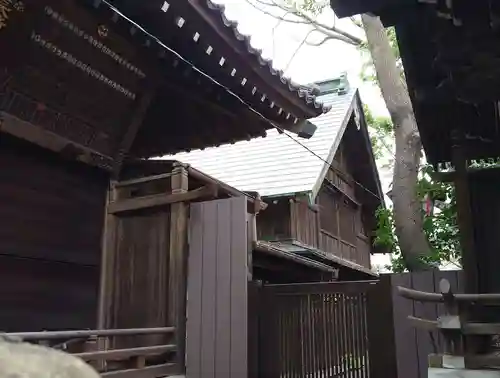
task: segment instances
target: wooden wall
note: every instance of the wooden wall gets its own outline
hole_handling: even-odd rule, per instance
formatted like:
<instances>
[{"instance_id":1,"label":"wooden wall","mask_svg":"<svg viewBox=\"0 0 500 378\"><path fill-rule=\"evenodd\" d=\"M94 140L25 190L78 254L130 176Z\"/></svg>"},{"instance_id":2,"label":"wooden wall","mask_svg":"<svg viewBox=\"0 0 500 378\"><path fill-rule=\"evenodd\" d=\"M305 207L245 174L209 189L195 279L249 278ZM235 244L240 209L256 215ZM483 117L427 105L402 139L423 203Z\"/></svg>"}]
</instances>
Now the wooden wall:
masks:
<instances>
[{"instance_id":1,"label":"wooden wall","mask_svg":"<svg viewBox=\"0 0 500 378\"><path fill-rule=\"evenodd\" d=\"M306 198L301 198L291 201L290 205L291 213L291 237L305 244L316 248L320 248L319 239L319 219L318 212L309 205Z\"/></svg>"},{"instance_id":2,"label":"wooden wall","mask_svg":"<svg viewBox=\"0 0 500 378\"><path fill-rule=\"evenodd\" d=\"M348 162L343 151L342 143L332 164L332 169L328 171L323 185L316 198L316 204L311 206L306 197L300 197L294 198L289 201L290 216L283 219L289 220L290 228L290 238L295 239L305 244L357 263L370 269L370 257L372 250L368 227L365 223L363 213L364 209L363 204L358 202L356 198L356 193ZM259 236L268 233L274 234L270 224L275 224L267 218L265 223L258 223L258 227L264 229ZM269 219L283 217L282 213L273 212L266 215ZM261 214L266 214L267 209Z\"/></svg>"},{"instance_id":3,"label":"wooden wall","mask_svg":"<svg viewBox=\"0 0 500 378\"><path fill-rule=\"evenodd\" d=\"M382 275L380 283L384 290L379 293L383 302L374 303L369 311L373 311L372 319L375 315L377 329L384 330L382 335L385 348L379 348L378 355L370 360L378 365L373 367L382 372L384 377L393 378L401 377L410 378L427 378L428 360L428 355L435 352L435 346L438 351L443 351L444 346L441 338L437 331L431 332L413 327L406 317L410 315L431 320L436 320L438 316L444 314L444 304L422 303L408 300L399 296L396 290L400 286L428 292L439 292L439 283L442 278L449 280L453 293L463 293L462 271L429 271L422 272ZM376 317L376 313L380 313L380 318Z\"/></svg>"},{"instance_id":4,"label":"wooden wall","mask_svg":"<svg viewBox=\"0 0 500 378\"><path fill-rule=\"evenodd\" d=\"M268 202L268 207L257 215L257 236L259 240L264 240L269 241L274 240L287 239L291 239L291 225L290 221L291 211L288 197L274 200Z\"/></svg>"},{"instance_id":5,"label":"wooden wall","mask_svg":"<svg viewBox=\"0 0 500 378\"><path fill-rule=\"evenodd\" d=\"M372 252L372 235L374 212L372 203L368 206L362 202L367 198L359 199L351 167L346 145L343 141L339 147L314 204L310 204L307 196L287 197L267 200L268 208L257 216L258 239L263 240L273 240L294 239L302 243L357 263L367 268L371 267L370 257Z\"/></svg>"},{"instance_id":6,"label":"wooden wall","mask_svg":"<svg viewBox=\"0 0 500 378\"><path fill-rule=\"evenodd\" d=\"M59 155L51 153L30 144L5 135L0 135L0 144L0 252L0 305L2 309L0 317L0 331L31 331L47 329L76 328L95 328L101 241L108 176L102 172L78 163L67 162Z\"/></svg>"},{"instance_id":7,"label":"wooden wall","mask_svg":"<svg viewBox=\"0 0 500 378\"><path fill-rule=\"evenodd\" d=\"M194 378L222 378L239 377L243 378L247 376L248 280L247 204L245 196L234 198L191 204L187 317L187 376Z\"/></svg>"},{"instance_id":8,"label":"wooden wall","mask_svg":"<svg viewBox=\"0 0 500 378\"><path fill-rule=\"evenodd\" d=\"M106 321L106 328L143 328L168 326L169 273L169 264L170 208L153 211L134 212L117 218L115 228L115 243L112 279L111 292L109 315ZM154 344L163 342L162 337L147 336L148 343ZM135 337L128 341L127 346L137 346L143 341Z\"/></svg>"}]
</instances>

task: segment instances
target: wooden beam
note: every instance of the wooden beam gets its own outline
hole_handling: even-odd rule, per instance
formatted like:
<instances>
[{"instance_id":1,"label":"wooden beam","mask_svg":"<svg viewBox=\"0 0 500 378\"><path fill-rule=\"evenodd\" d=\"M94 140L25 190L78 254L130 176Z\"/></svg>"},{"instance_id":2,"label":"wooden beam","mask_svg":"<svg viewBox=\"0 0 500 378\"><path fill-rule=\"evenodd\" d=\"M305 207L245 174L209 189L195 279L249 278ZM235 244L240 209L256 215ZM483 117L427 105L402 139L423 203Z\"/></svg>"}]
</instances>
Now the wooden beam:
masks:
<instances>
[{"instance_id":1,"label":"wooden beam","mask_svg":"<svg viewBox=\"0 0 500 378\"><path fill-rule=\"evenodd\" d=\"M258 211L266 210L267 204L263 201L258 198L254 198L232 187L225 183L205 174L202 172L186 164L186 168L190 177L209 185L215 185L219 188L224 192L232 196L236 197L245 195L250 203L258 202ZM249 211L251 212L255 210Z\"/></svg>"},{"instance_id":2,"label":"wooden beam","mask_svg":"<svg viewBox=\"0 0 500 378\"><path fill-rule=\"evenodd\" d=\"M456 173L455 171L452 171L448 172L435 172L431 175L434 180L446 183L453 183L456 179ZM500 168L498 167L479 168L473 167L467 167L467 171L466 169L468 175L472 175L484 172L491 171L496 171L500 170Z\"/></svg>"},{"instance_id":3,"label":"wooden beam","mask_svg":"<svg viewBox=\"0 0 500 378\"><path fill-rule=\"evenodd\" d=\"M148 366L144 368L136 369L119 370L115 371L101 373L101 378L141 378L162 377L166 377L175 374L177 369L176 365L171 363L167 363L167 364Z\"/></svg>"},{"instance_id":4,"label":"wooden beam","mask_svg":"<svg viewBox=\"0 0 500 378\"><path fill-rule=\"evenodd\" d=\"M217 188L214 186L210 187L206 186L190 191L173 193L169 194L158 194L134 198L115 201L109 204L108 211L109 214L118 214L131 211L163 206L183 202L188 202L202 198L213 198L217 197Z\"/></svg>"},{"instance_id":5,"label":"wooden beam","mask_svg":"<svg viewBox=\"0 0 500 378\"><path fill-rule=\"evenodd\" d=\"M61 154L71 149L71 159L109 171L111 171L113 164L113 159L94 150L86 146L81 145L66 138L33 124L20 119L8 113L0 111L0 132L4 132L19 138L30 142L47 149Z\"/></svg>"},{"instance_id":6,"label":"wooden beam","mask_svg":"<svg viewBox=\"0 0 500 378\"><path fill-rule=\"evenodd\" d=\"M186 369L185 363L186 333L187 277L188 255L188 223L189 219L188 212L189 210L187 202L176 202L171 205L170 238L169 282L168 315L169 323L176 328L175 339L175 343L178 347L178 351L176 355L176 364L179 374L185 373ZM172 173L171 183L172 195L182 195L188 193L188 170L186 166L180 163L175 163Z\"/></svg>"},{"instance_id":7,"label":"wooden beam","mask_svg":"<svg viewBox=\"0 0 500 378\"><path fill-rule=\"evenodd\" d=\"M452 148L452 162L455 168L455 173L454 177L456 194L457 212L457 218L460 234L460 240L462 255L463 268L465 276L465 287L466 293L477 293L479 288L478 269L478 265L475 253L475 247L474 243L471 201L467 172L467 163L463 143L463 136L460 131L456 130L452 132L451 138L453 143Z\"/></svg>"},{"instance_id":8,"label":"wooden beam","mask_svg":"<svg viewBox=\"0 0 500 378\"><path fill-rule=\"evenodd\" d=\"M156 92L155 89L150 89L141 96L134 112L129 126L125 134L122 139L114 158L113 173L114 177L118 178L121 169L126 155L129 151L143 121Z\"/></svg>"},{"instance_id":9,"label":"wooden beam","mask_svg":"<svg viewBox=\"0 0 500 378\"><path fill-rule=\"evenodd\" d=\"M163 180L171 177L173 173L164 173L162 174L161 174L150 176L133 179L128 180L120 181L116 183L116 188L120 188L129 186L133 186L138 184L142 184L154 181Z\"/></svg>"},{"instance_id":10,"label":"wooden beam","mask_svg":"<svg viewBox=\"0 0 500 378\"><path fill-rule=\"evenodd\" d=\"M133 348L121 349L107 350L88 352L76 353L74 355L86 361L95 361L100 359L104 359L108 361L122 361L128 359L132 357L143 356L151 356L160 355L169 352L176 351L176 345L154 345L156 346L137 347Z\"/></svg>"},{"instance_id":11,"label":"wooden beam","mask_svg":"<svg viewBox=\"0 0 500 378\"><path fill-rule=\"evenodd\" d=\"M116 217L108 212L110 203L116 200L116 190L112 181L109 186L104 215L104 228L102 237L99 292L98 303L97 328L101 330L109 327L109 319L111 308L113 286L114 280L113 280L116 240Z\"/></svg>"}]
</instances>

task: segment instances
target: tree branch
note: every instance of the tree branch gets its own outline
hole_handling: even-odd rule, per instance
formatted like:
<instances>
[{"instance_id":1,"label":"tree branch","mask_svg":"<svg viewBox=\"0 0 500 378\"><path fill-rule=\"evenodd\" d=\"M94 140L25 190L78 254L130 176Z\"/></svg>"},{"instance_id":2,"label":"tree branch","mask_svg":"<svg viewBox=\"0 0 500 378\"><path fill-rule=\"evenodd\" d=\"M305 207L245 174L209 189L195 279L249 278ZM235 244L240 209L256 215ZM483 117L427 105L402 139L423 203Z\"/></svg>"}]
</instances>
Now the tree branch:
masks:
<instances>
[{"instance_id":1,"label":"tree branch","mask_svg":"<svg viewBox=\"0 0 500 378\"><path fill-rule=\"evenodd\" d=\"M276 8L287 13L283 16L278 15L266 10L252 2L252 0L245 0L249 5L263 13L281 21L290 23L299 24L310 25L320 32L330 37L330 39L337 39L355 46L359 46L365 42L357 37L334 26L327 25L316 20L312 17L298 9L297 8L277 3L273 0L270 3L262 0L253 0L262 5ZM298 18L296 21L285 17L290 14Z\"/></svg>"},{"instance_id":2,"label":"tree branch","mask_svg":"<svg viewBox=\"0 0 500 378\"><path fill-rule=\"evenodd\" d=\"M291 64L294 59L302 46L306 43L308 38L315 30L314 29L310 31L309 31L298 46L295 50L285 68L284 71L285 72L287 71Z\"/></svg>"}]
</instances>

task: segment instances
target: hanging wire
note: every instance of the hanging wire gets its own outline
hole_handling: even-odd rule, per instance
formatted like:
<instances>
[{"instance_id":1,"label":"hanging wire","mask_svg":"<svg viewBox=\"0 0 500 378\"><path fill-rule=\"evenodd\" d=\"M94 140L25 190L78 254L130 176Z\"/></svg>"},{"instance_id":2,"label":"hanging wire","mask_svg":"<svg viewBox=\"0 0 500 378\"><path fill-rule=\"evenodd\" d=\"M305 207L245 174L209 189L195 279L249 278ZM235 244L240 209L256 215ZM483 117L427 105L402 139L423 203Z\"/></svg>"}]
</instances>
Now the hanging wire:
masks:
<instances>
[{"instance_id":1,"label":"hanging wire","mask_svg":"<svg viewBox=\"0 0 500 378\"><path fill-rule=\"evenodd\" d=\"M160 45L187 65L196 72L206 78L214 84L220 87L227 93L236 99L249 110L265 121L281 133L284 134L303 148L326 164L327 164L329 170L336 173L329 162L289 134L285 129L273 122L252 107L252 106L226 86L220 83L215 79L197 67L190 61L173 49L163 43L163 42L140 26L124 15L115 7L107 1L103 0L109 7L115 11L118 15L137 26L142 32L152 39L153 39ZM378 195L357 181L353 179L353 182L361 188L372 195L379 200L383 202L383 199ZM256 198L246 193L242 192L242 193L251 199L256 200ZM221 182L220 180L216 180L217 182Z\"/></svg>"}]
</instances>

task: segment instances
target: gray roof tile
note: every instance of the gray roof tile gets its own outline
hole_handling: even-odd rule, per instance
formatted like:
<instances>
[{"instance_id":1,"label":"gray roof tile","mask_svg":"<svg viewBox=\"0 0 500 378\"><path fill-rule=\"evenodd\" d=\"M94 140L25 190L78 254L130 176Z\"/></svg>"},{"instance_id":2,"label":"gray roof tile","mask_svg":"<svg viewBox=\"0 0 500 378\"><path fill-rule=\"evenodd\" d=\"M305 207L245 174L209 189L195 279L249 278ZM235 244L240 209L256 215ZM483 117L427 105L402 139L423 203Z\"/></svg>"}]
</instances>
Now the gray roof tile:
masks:
<instances>
[{"instance_id":1,"label":"gray roof tile","mask_svg":"<svg viewBox=\"0 0 500 378\"><path fill-rule=\"evenodd\" d=\"M233 144L162 157L162 159L176 160L187 163L209 175L242 191L256 191L262 196L276 196L293 193L308 192L312 191L318 181L325 163L302 146L295 142L286 135L280 134L275 130L270 130L264 138L258 138ZM332 159L343 135L346 126L356 102L357 91L352 89L346 94L339 95L335 93L319 96L318 100L332 107L329 112L309 121L318 127L313 137L309 139L301 139L291 135L317 154L324 160Z\"/></svg>"}]
</instances>

